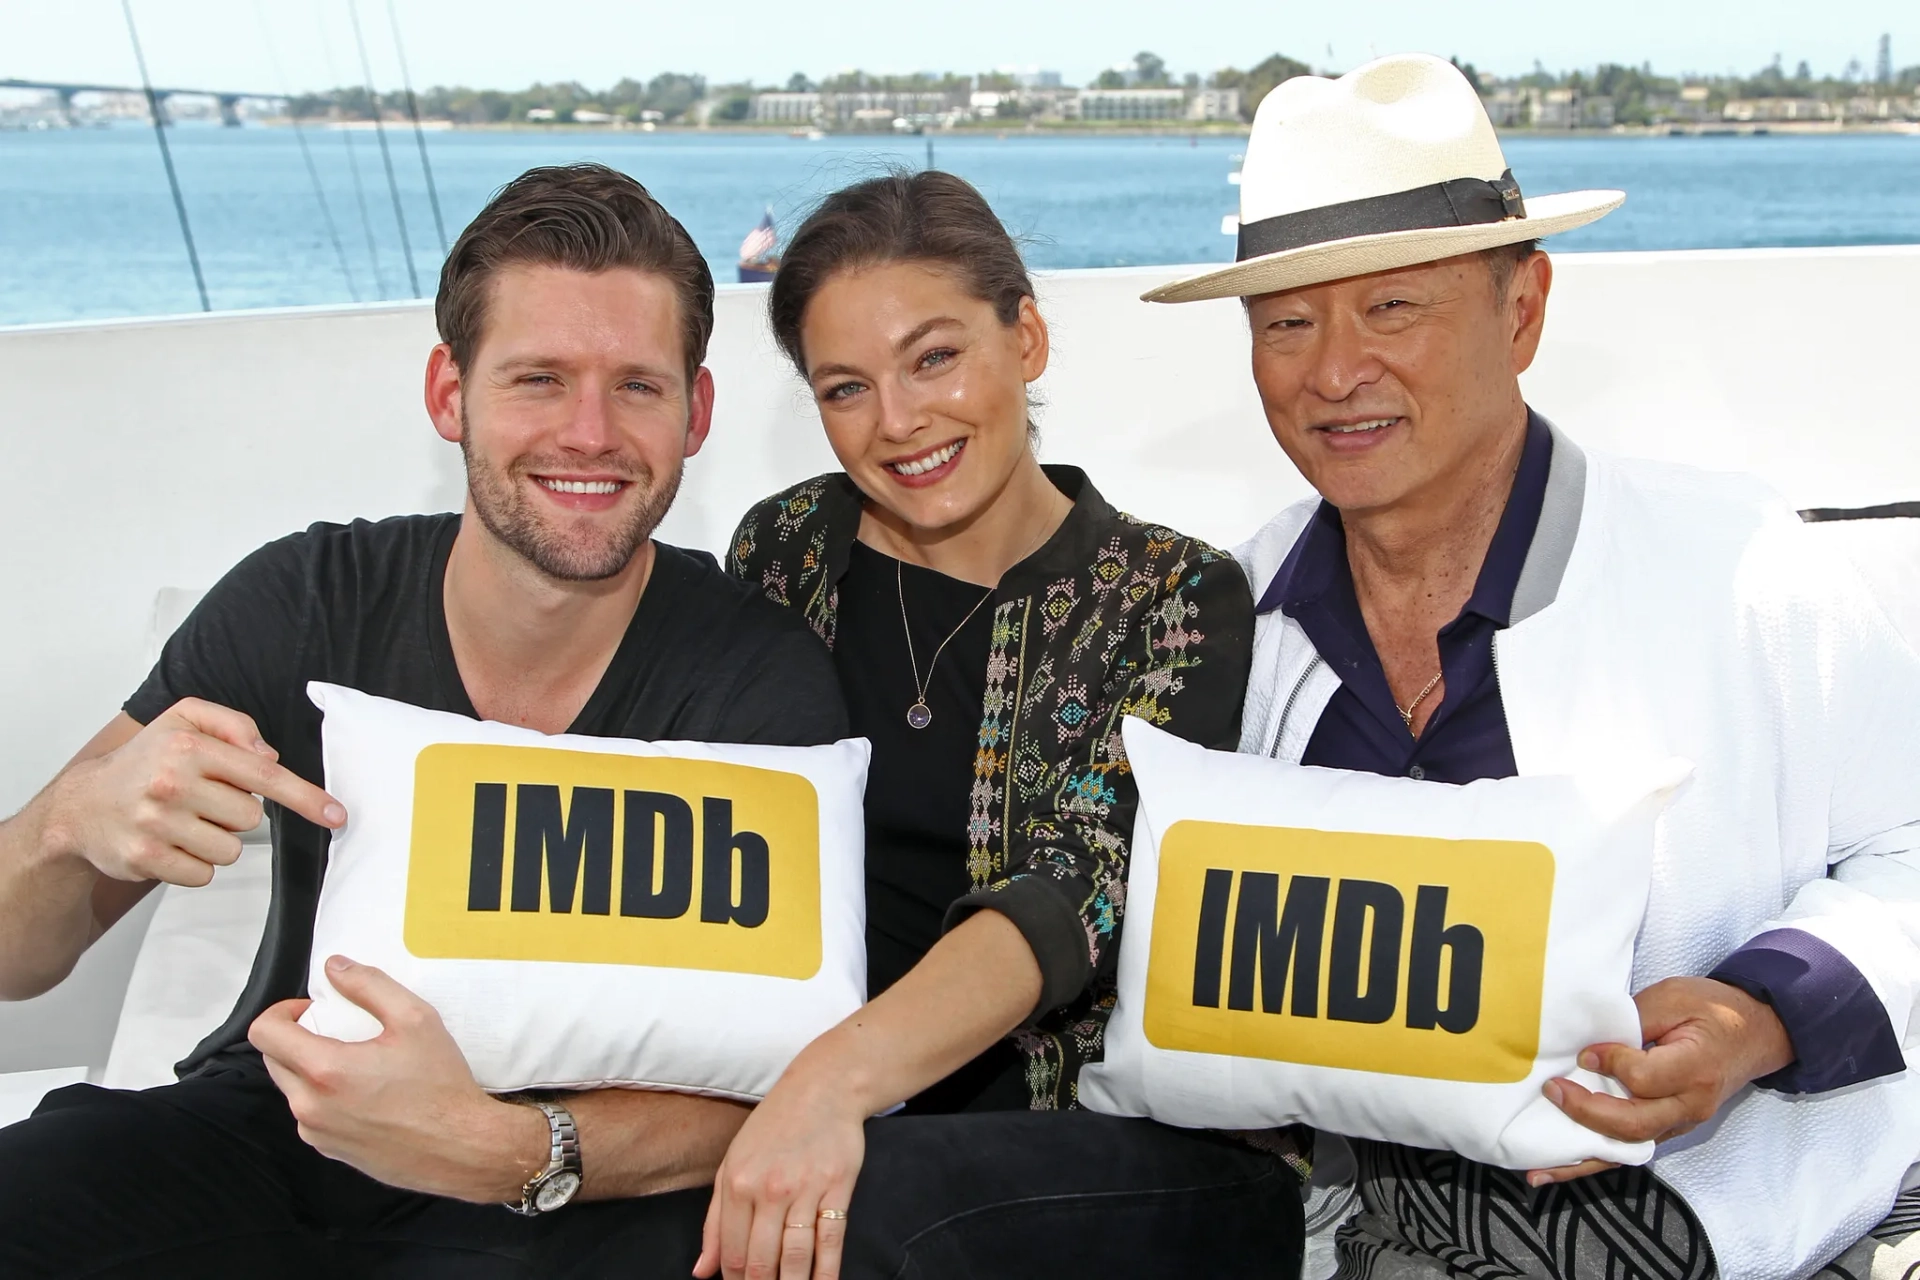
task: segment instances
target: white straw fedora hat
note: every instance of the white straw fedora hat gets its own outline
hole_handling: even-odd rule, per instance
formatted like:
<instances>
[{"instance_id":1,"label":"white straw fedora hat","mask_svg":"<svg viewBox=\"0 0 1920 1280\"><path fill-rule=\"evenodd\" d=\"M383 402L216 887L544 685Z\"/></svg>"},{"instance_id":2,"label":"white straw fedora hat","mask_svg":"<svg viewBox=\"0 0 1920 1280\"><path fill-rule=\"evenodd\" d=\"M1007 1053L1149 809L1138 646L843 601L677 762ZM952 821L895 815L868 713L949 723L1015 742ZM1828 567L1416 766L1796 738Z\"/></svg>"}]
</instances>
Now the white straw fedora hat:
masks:
<instances>
[{"instance_id":1,"label":"white straw fedora hat","mask_svg":"<svg viewBox=\"0 0 1920 1280\"><path fill-rule=\"evenodd\" d=\"M1624 203L1620 191L1583 191L1522 199L1479 95L1452 63L1418 54L1383 57L1336 79L1302 76L1283 82L1266 96L1255 114L1242 171L1238 256L1236 263L1154 289L1142 296L1149 302L1181 302L1269 293L1428 262L1550 235L1594 221Z\"/></svg>"}]
</instances>

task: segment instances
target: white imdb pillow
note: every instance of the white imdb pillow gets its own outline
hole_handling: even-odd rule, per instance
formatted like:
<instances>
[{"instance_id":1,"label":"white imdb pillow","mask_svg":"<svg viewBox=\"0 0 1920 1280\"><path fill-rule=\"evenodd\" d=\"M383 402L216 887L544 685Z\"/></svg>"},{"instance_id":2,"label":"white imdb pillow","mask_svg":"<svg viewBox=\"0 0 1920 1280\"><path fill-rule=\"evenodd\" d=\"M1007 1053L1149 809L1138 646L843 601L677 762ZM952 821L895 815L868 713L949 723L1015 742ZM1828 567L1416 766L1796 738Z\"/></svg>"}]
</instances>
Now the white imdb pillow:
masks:
<instances>
[{"instance_id":1,"label":"white imdb pillow","mask_svg":"<svg viewBox=\"0 0 1920 1280\"><path fill-rule=\"evenodd\" d=\"M1106 1033L1104 1061L1082 1069L1078 1098L1091 1109L1187 1126L1247 1129L1301 1122L1335 1133L1445 1150L1512 1169L1550 1168L1590 1158L1645 1164L1653 1146L1608 1139L1574 1123L1541 1095L1542 1084L1557 1075L1621 1096L1618 1084L1575 1067L1578 1052L1596 1042L1640 1043L1640 1024L1629 991L1633 945L1648 899L1656 820L1692 768L1678 760L1600 780L1532 776L1455 786L1287 764L1255 756L1209 751L1130 718L1122 733L1139 792L1115 1010Z\"/></svg>"},{"instance_id":2,"label":"white imdb pillow","mask_svg":"<svg viewBox=\"0 0 1920 1280\"><path fill-rule=\"evenodd\" d=\"M436 1008L484 1089L628 1085L751 1099L764 1095L800 1048L865 1002L863 793L870 748L864 738L807 748L637 741L554 735L427 710L316 681L307 692L322 712L326 788L348 809L348 825L334 834L315 924L305 1026L322 1035L353 1041L379 1034L378 1022L333 989L323 965L335 953L382 969Z\"/></svg>"}]
</instances>

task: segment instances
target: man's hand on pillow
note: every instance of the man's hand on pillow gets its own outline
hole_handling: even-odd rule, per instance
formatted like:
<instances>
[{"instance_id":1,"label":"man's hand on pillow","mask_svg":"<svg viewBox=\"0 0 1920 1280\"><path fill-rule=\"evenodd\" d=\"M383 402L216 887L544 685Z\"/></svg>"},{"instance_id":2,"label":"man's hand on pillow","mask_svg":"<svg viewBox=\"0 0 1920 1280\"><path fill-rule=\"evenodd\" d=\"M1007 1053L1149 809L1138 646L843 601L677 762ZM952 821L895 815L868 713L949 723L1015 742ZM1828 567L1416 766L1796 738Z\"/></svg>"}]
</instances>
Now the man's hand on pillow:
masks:
<instances>
[{"instance_id":1,"label":"man's hand on pillow","mask_svg":"<svg viewBox=\"0 0 1920 1280\"><path fill-rule=\"evenodd\" d=\"M534 1109L497 1100L479 1088L459 1048L432 1007L378 969L335 956L327 962L327 975L338 992L373 1015L384 1030L370 1041L347 1043L316 1035L296 1023L310 1000L287 1000L270 1007L253 1022L248 1035L287 1100L302 1139L317 1150L391 1186L482 1203L518 1202L524 1182L546 1166L549 1150L548 1122Z\"/></svg>"},{"instance_id":2,"label":"man's hand on pillow","mask_svg":"<svg viewBox=\"0 0 1920 1280\"><path fill-rule=\"evenodd\" d=\"M1754 1080L1788 1067L1796 1056L1785 1030L1772 1008L1731 985L1705 978L1677 977L1660 981L1636 995L1646 1047L1611 1044L1593 1045L1580 1054L1580 1067L1616 1078L1633 1096L1621 1099L1591 1091L1562 1077L1545 1084L1544 1094L1574 1120L1595 1131L1625 1141L1663 1141L1685 1133L1712 1118L1734 1094ZM1535 1186L1570 1180L1614 1167L1608 1162L1592 1160L1575 1165L1529 1172L1528 1182Z\"/></svg>"}]
</instances>

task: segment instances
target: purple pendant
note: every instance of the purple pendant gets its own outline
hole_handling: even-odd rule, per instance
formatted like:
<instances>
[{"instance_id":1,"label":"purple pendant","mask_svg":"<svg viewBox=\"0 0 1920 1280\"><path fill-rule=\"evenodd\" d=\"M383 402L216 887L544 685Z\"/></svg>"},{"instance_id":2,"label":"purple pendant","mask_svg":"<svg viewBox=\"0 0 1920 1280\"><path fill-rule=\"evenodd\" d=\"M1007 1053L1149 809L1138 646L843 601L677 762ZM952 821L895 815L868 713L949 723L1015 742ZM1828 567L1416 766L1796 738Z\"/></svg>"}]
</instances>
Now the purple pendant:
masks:
<instances>
[{"instance_id":1,"label":"purple pendant","mask_svg":"<svg viewBox=\"0 0 1920 1280\"><path fill-rule=\"evenodd\" d=\"M907 710L907 721L911 727L917 730L924 729L930 724L932 717L931 711L923 701L918 701Z\"/></svg>"}]
</instances>

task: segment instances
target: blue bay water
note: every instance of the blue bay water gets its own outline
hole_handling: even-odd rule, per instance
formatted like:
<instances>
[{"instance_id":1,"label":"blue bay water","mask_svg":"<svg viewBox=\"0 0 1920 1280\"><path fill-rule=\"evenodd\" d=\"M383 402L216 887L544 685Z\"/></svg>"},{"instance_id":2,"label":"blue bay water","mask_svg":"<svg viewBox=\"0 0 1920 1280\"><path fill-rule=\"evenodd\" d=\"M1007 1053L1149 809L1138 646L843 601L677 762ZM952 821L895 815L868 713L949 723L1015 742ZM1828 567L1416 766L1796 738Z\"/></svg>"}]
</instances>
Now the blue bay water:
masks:
<instances>
[{"instance_id":1,"label":"blue bay water","mask_svg":"<svg viewBox=\"0 0 1920 1280\"><path fill-rule=\"evenodd\" d=\"M1504 147L1525 191L1620 187L1630 194L1622 212L1554 241L1564 250L1651 249L1920 243L1920 136L1672 138L1507 138ZM227 309L431 295L442 253L412 131L387 132L417 287L411 280L377 139L370 130L303 130L347 260L342 268L293 129L178 126L169 136L214 308ZM152 130L121 128L0 133L0 324L175 313L199 307ZM935 163L978 184L1041 268L1227 261L1233 241L1218 231L1222 215L1236 211L1238 192L1226 180L1246 142L1240 138L1033 136L935 136ZM454 236L497 187L531 165L593 159L641 178L688 227L722 281L733 280L736 247L768 205L786 233L819 195L889 164L919 167L927 158L924 138L839 137L812 142L780 135L450 131L426 135L447 235Z\"/></svg>"}]
</instances>

